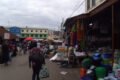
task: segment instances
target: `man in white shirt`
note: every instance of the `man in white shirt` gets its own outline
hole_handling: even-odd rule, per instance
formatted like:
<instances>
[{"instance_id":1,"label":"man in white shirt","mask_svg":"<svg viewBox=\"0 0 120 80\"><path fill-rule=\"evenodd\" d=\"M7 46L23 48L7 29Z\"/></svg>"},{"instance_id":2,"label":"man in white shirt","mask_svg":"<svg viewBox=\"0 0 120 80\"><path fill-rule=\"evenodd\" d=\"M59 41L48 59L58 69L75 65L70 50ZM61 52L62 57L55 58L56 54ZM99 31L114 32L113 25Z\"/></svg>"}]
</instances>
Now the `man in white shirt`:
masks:
<instances>
[{"instance_id":1,"label":"man in white shirt","mask_svg":"<svg viewBox=\"0 0 120 80\"><path fill-rule=\"evenodd\" d=\"M37 48L40 48L40 44L41 45L39 41L37 43Z\"/></svg>"}]
</instances>

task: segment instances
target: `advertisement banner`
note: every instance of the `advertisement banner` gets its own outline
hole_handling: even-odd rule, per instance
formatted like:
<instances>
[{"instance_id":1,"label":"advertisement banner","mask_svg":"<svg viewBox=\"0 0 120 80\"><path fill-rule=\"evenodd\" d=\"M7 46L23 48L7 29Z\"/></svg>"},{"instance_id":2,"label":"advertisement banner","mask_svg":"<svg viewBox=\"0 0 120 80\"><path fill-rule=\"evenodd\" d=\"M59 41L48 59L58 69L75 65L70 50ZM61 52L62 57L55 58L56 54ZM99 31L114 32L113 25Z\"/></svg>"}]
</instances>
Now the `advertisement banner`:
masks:
<instances>
[{"instance_id":1,"label":"advertisement banner","mask_svg":"<svg viewBox=\"0 0 120 80\"><path fill-rule=\"evenodd\" d=\"M4 39L10 39L10 34L8 33L4 33Z\"/></svg>"}]
</instances>

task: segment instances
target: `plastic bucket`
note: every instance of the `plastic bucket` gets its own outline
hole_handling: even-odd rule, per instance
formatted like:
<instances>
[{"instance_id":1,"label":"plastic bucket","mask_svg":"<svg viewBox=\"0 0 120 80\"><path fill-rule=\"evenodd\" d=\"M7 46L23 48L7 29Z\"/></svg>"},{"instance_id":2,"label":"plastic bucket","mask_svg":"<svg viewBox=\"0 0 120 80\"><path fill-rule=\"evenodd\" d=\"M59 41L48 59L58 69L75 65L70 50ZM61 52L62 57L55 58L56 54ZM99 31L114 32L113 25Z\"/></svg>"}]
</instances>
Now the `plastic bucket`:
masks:
<instances>
[{"instance_id":1,"label":"plastic bucket","mask_svg":"<svg viewBox=\"0 0 120 80\"><path fill-rule=\"evenodd\" d=\"M108 53L104 53L103 55L102 53L102 58L104 59L108 59L112 58L112 54Z\"/></svg>"},{"instance_id":2,"label":"plastic bucket","mask_svg":"<svg viewBox=\"0 0 120 80\"><path fill-rule=\"evenodd\" d=\"M86 73L88 71L84 68L80 68L80 76L81 78L85 76L86 76Z\"/></svg>"},{"instance_id":3,"label":"plastic bucket","mask_svg":"<svg viewBox=\"0 0 120 80\"><path fill-rule=\"evenodd\" d=\"M95 72L97 79L102 78L104 78L105 77L107 73L106 68L102 67L97 67L95 70Z\"/></svg>"}]
</instances>

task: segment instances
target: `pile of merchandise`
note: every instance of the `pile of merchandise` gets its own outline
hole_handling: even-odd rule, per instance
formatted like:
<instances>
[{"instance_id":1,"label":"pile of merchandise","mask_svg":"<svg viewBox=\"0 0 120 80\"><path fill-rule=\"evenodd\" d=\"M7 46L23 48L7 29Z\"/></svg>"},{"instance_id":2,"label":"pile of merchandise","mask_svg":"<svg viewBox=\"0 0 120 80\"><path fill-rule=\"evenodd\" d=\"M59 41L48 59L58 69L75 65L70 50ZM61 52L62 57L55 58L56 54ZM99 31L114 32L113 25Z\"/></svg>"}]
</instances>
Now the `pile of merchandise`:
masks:
<instances>
[{"instance_id":1,"label":"pile of merchandise","mask_svg":"<svg viewBox=\"0 0 120 80\"><path fill-rule=\"evenodd\" d=\"M66 48L65 47L61 47L57 49L57 53L51 58L50 57L50 61L52 61L59 62L64 60L65 59L66 59L65 55L66 51Z\"/></svg>"},{"instance_id":2,"label":"pile of merchandise","mask_svg":"<svg viewBox=\"0 0 120 80\"><path fill-rule=\"evenodd\" d=\"M102 49L98 49L97 51L93 52L92 56L90 56L84 59L81 63L82 64L80 70L80 77L81 79L79 80L119 80L120 78L120 74L119 76L120 70L120 51L116 50L115 53L115 54L114 58L112 52L109 48L109 50L104 48ZM113 62L113 58L115 59L114 61L115 62L113 67L112 65L113 65L112 61Z\"/></svg>"}]
</instances>

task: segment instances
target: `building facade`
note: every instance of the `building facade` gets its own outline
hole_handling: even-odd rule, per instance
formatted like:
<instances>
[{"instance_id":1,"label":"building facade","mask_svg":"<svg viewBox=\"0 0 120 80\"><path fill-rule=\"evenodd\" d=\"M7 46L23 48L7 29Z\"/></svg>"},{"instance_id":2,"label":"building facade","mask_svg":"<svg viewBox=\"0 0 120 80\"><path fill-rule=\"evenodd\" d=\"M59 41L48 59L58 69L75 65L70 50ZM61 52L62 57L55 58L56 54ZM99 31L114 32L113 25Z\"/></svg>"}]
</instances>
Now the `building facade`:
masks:
<instances>
[{"instance_id":1,"label":"building facade","mask_svg":"<svg viewBox=\"0 0 120 80\"><path fill-rule=\"evenodd\" d=\"M82 49L84 48L85 44L85 33L84 35L85 31L85 28L83 24L84 17L85 19L87 16L87 14L80 14L82 15L75 16L67 19L65 23L64 24L65 29L64 32L65 44L68 46L73 45L74 46L80 44L82 45L80 45Z\"/></svg>"},{"instance_id":2,"label":"building facade","mask_svg":"<svg viewBox=\"0 0 120 80\"><path fill-rule=\"evenodd\" d=\"M106 1L108 0L86 0L86 12L89 12L97 7Z\"/></svg>"},{"instance_id":3,"label":"building facade","mask_svg":"<svg viewBox=\"0 0 120 80\"><path fill-rule=\"evenodd\" d=\"M21 37L24 38L28 37L32 37L36 39L47 39L48 35L48 29L36 28L21 28Z\"/></svg>"},{"instance_id":4,"label":"building facade","mask_svg":"<svg viewBox=\"0 0 120 80\"><path fill-rule=\"evenodd\" d=\"M60 34L62 33L59 31L49 30L48 37L48 39L57 40L59 40L61 36Z\"/></svg>"},{"instance_id":5,"label":"building facade","mask_svg":"<svg viewBox=\"0 0 120 80\"><path fill-rule=\"evenodd\" d=\"M5 30L7 29L3 27L5 26L0 26L0 38L4 39L3 40L7 39L8 40L13 40L14 39L15 40L20 38L9 31L7 30L9 29Z\"/></svg>"},{"instance_id":6,"label":"building facade","mask_svg":"<svg viewBox=\"0 0 120 80\"><path fill-rule=\"evenodd\" d=\"M17 36L21 37L21 28L20 28L16 26L12 26L14 27L10 27L9 30L10 32Z\"/></svg>"},{"instance_id":7,"label":"building facade","mask_svg":"<svg viewBox=\"0 0 120 80\"><path fill-rule=\"evenodd\" d=\"M119 12L120 1L118 0L86 0L86 12L89 13L89 19L87 19L86 27L87 31L86 29L87 34L86 36L87 44L90 44L86 46L94 47L93 46L93 44L95 48L102 47L106 47L106 46L111 48L112 50L119 49L120 47L120 41L119 43L120 39L120 30L119 26L120 20L120 10Z\"/></svg>"},{"instance_id":8,"label":"building facade","mask_svg":"<svg viewBox=\"0 0 120 80\"><path fill-rule=\"evenodd\" d=\"M85 0L86 2L86 12L85 14L81 14L77 16L71 17L67 19L64 25L65 25L65 39L67 44L75 45L75 43L81 41L81 40L85 41L85 48L89 49L92 48L92 49L102 47L107 47L112 48L112 50L120 48L120 35L120 29L119 27L120 19L119 15L120 11L118 7L120 6L120 1L118 0ZM77 30L75 30L75 25L77 28ZM77 41L75 37L75 36L77 35ZM76 31L77 33L77 34L75 33Z\"/></svg>"}]
</instances>

